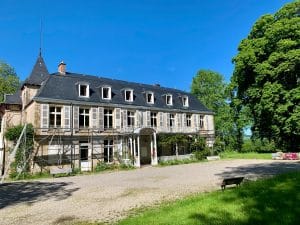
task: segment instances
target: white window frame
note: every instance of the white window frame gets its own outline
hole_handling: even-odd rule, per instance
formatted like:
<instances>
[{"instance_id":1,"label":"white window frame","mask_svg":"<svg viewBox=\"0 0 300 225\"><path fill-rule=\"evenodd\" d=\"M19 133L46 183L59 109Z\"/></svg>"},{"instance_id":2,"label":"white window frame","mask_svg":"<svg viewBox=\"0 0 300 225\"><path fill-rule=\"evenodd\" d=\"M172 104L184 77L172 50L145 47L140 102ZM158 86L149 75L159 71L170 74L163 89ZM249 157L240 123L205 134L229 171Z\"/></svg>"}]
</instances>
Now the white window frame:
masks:
<instances>
[{"instance_id":1,"label":"white window frame","mask_svg":"<svg viewBox=\"0 0 300 225\"><path fill-rule=\"evenodd\" d=\"M133 90L131 89L125 89L124 92L124 98L126 102L133 102ZM127 99L127 93L131 93L129 95L129 99Z\"/></svg>"},{"instance_id":2,"label":"white window frame","mask_svg":"<svg viewBox=\"0 0 300 225\"><path fill-rule=\"evenodd\" d=\"M78 91L79 97L89 98L90 94L89 96L90 93L89 88L89 84L78 84ZM85 95L82 95L81 92L81 87L84 87L85 85L86 91Z\"/></svg>"},{"instance_id":3,"label":"white window frame","mask_svg":"<svg viewBox=\"0 0 300 225\"><path fill-rule=\"evenodd\" d=\"M186 114L186 125L187 127L191 127L192 117L192 115L190 114Z\"/></svg>"},{"instance_id":4,"label":"white window frame","mask_svg":"<svg viewBox=\"0 0 300 225\"><path fill-rule=\"evenodd\" d=\"M149 104L154 104L154 93L152 92L147 92L146 95L146 102ZM150 102L149 99L149 95L150 97Z\"/></svg>"},{"instance_id":5,"label":"white window frame","mask_svg":"<svg viewBox=\"0 0 300 225\"><path fill-rule=\"evenodd\" d=\"M106 151L107 157L106 161L104 157L103 157L104 162L108 163L112 163L114 159L113 157L114 153L114 145L113 140L109 139L108 140L104 140L104 144L103 155L104 156Z\"/></svg>"},{"instance_id":6,"label":"white window frame","mask_svg":"<svg viewBox=\"0 0 300 225\"><path fill-rule=\"evenodd\" d=\"M188 96L183 96L182 99L182 103L184 107L189 107L189 100Z\"/></svg>"},{"instance_id":7,"label":"white window frame","mask_svg":"<svg viewBox=\"0 0 300 225\"><path fill-rule=\"evenodd\" d=\"M170 114L169 121L170 127L175 127L175 114L171 113Z\"/></svg>"},{"instance_id":8,"label":"white window frame","mask_svg":"<svg viewBox=\"0 0 300 225\"><path fill-rule=\"evenodd\" d=\"M127 111L127 126L130 127L134 127L135 125L135 112L133 111Z\"/></svg>"},{"instance_id":9,"label":"white window frame","mask_svg":"<svg viewBox=\"0 0 300 225\"><path fill-rule=\"evenodd\" d=\"M103 121L104 125L104 129L106 130L114 128L113 127L113 110L110 108L104 108L104 114L103 114L104 116ZM111 125L110 123L111 120Z\"/></svg>"},{"instance_id":10,"label":"white window frame","mask_svg":"<svg viewBox=\"0 0 300 225\"><path fill-rule=\"evenodd\" d=\"M200 115L199 118L199 124L200 128L203 128L204 126L204 115Z\"/></svg>"},{"instance_id":11,"label":"white window frame","mask_svg":"<svg viewBox=\"0 0 300 225\"><path fill-rule=\"evenodd\" d=\"M150 123L151 127L157 127L157 112L151 112L150 115Z\"/></svg>"},{"instance_id":12,"label":"white window frame","mask_svg":"<svg viewBox=\"0 0 300 225\"><path fill-rule=\"evenodd\" d=\"M105 87L102 87L102 99L107 100L111 100L111 87L107 86L103 86ZM107 89L108 93L107 92L108 96L106 99L104 96L104 89Z\"/></svg>"},{"instance_id":13,"label":"white window frame","mask_svg":"<svg viewBox=\"0 0 300 225\"><path fill-rule=\"evenodd\" d=\"M62 107L60 106L49 106L49 126L53 128L57 128L62 127ZM54 115L54 124L50 124L51 122L51 118L50 120L51 115ZM60 125L57 125L58 117L57 119L58 115L60 115ZM54 111L52 112L51 113L51 108L54 108ZM60 112L58 112L58 110L56 109L60 108Z\"/></svg>"},{"instance_id":14,"label":"white window frame","mask_svg":"<svg viewBox=\"0 0 300 225\"><path fill-rule=\"evenodd\" d=\"M79 119L78 117L79 124L79 128L84 128L82 129L89 128L90 126L90 109L88 108L79 108L79 115L78 113ZM83 121L84 125L82 125L84 126L80 125L80 117L83 116ZM83 111L81 114L80 111L83 110Z\"/></svg>"},{"instance_id":15,"label":"white window frame","mask_svg":"<svg viewBox=\"0 0 300 225\"><path fill-rule=\"evenodd\" d=\"M171 94L167 94L166 97L166 105L172 106L173 104L173 99Z\"/></svg>"}]
</instances>

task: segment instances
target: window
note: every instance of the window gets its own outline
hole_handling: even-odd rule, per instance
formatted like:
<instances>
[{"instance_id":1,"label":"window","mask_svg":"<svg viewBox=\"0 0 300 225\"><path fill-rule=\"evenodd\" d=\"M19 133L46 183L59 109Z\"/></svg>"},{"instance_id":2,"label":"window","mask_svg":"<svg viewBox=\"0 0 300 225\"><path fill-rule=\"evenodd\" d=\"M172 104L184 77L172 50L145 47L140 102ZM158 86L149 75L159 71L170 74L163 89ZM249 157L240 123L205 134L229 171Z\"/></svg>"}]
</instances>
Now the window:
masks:
<instances>
[{"instance_id":1,"label":"window","mask_svg":"<svg viewBox=\"0 0 300 225\"><path fill-rule=\"evenodd\" d=\"M88 161L88 144L86 143L80 143L80 160L83 161Z\"/></svg>"},{"instance_id":2,"label":"window","mask_svg":"<svg viewBox=\"0 0 300 225\"><path fill-rule=\"evenodd\" d=\"M169 105L173 105L172 99L172 95L168 94L167 96L166 94L166 104Z\"/></svg>"},{"instance_id":3,"label":"window","mask_svg":"<svg viewBox=\"0 0 300 225\"><path fill-rule=\"evenodd\" d=\"M2 131L2 116L0 116L0 134Z\"/></svg>"},{"instance_id":4,"label":"window","mask_svg":"<svg viewBox=\"0 0 300 225\"><path fill-rule=\"evenodd\" d=\"M104 162L110 163L113 162L113 140L104 140Z\"/></svg>"},{"instance_id":5,"label":"window","mask_svg":"<svg viewBox=\"0 0 300 225\"><path fill-rule=\"evenodd\" d=\"M132 111L127 111L127 126L132 127L134 126L135 113Z\"/></svg>"},{"instance_id":6,"label":"window","mask_svg":"<svg viewBox=\"0 0 300 225\"><path fill-rule=\"evenodd\" d=\"M51 106L49 110L50 116L50 127L61 127L61 107L59 107Z\"/></svg>"},{"instance_id":7,"label":"window","mask_svg":"<svg viewBox=\"0 0 300 225\"><path fill-rule=\"evenodd\" d=\"M79 108L79 127L82 128L88 128L89 126L89 109L85 108Z\"/></svg>"},{"instance_id":8,"label":"window","mask_svg":"<svg viewBox=\"0 0 300 225\"><path fill-rule=\"evenodd\" d=\"M111 99L111 87L102 87L102 99L109 100Z\"/></svg>"},{"instance_id":9,"label":"window","mask_svg":"<svg viewBox=\"0 0 300 225\"><path fill-rule=\"evenodd\" d=\"M152 104L154 104L154 94L152 92L148 92L147 94L146 92L146 99L147 103Z\"/></svg>"},{"instance_id":10,"label":"window","mask_svg":"<svg viewBox=\"0 0 300 225\"><path fill-rule=\"evenodd\" d=\"M204 116L200 115L200 121L199 122L200 128L203 128L204 126Z\"/></svg>"},{"instance_id":11,"label":"window","mask_svg":"<svg viewBox=\"0 0 300 225\"><path fill-rule=\"evenodd\" d=\"M183 96L182 99L182 103L184 107L188 107L189 105L189 103L188 96Z\"/></svg>"},{"instance_id":12,"label":"window","mask_svg":"<svg viewBox=\"0 0 300 225\"><path fill-rule=\"evenodd\" d=\"M188 114L186 116L186 125L187 127L191 127L191 116L192 115Z\"/></svg>"},{"instance_id":13,"label":"window","mask_svg":"<svg viewBox=\"0 0 300 225\"><path fill-rule=\"evenodd\" d=\"M169 123L170 123L170 127L174 127L175 125L175 114L170 114L170 118Z\"/></svg>"},{"instance_id":14,"label":"window","mask_svg":"<svg viewBox=\"0 0 300 225\"><path fill-rule=\"evenodd\" d=\"M79 97L89 97L89 85L85 84L80 84L78 85L79 89Z\"/></svg>"},{"instance_id":15,"label":"window","mask_svg":"<svg viewBox=\"0 0 300 225\"><path fill-rule=\"evenodd\" d=\"M112 109L104 109L104 129L109 129L113 128L113 116Z\"/></svg>"},{"instance_id":16,"label":"window","mask_svg":"<svg viewBox=\"0 0 300 225\"><path fill-rule=\"evenodd\" d=\"M133 100L133 90L125 90L125 101L132 102Z\"/></svg>"},{"instance_id":17,"label":"window","mask_svg":"<svg viewBox=\"0 0 300 225\"><path fill-rule=\"evenodd\" d=\"M150 116L151 122L151 127L157 127L157 113L155 112L151 112Z\"/></svg>"}]
</instances>

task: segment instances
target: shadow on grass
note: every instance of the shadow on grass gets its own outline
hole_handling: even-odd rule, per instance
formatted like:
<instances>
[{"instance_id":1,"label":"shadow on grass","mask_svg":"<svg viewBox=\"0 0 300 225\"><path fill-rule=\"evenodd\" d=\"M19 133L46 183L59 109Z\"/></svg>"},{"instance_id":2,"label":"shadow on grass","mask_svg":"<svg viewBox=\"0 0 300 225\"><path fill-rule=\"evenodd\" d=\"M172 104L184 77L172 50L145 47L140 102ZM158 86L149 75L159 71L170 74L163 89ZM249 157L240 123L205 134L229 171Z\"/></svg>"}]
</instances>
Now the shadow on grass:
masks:
<instances>
[{"instance_id":1,"label":"shadow on grass","mask_svg":"<svg viewBox=\"0 0 300 225\"><path fill-rule=\"evenodd\" d=\"M21 203L25 203L29 205L34 203L34 202L47 200L48 199L60 200L65 199L72 195L72 193L78 190L80 188L75 188L71 189L67 187L73 183L67 182L14 182L12 183L5 183L0 185L0 209L13 205Z\"/></svg>"},{"instance_id":2,"label":"shadow on grass","mask_svg":"<svg viewBox=\"0 0 300 225\"><path fill-rule=\"evenodd\" d=\"M282 174L272 179L262 180L245 184L240 188L228 190L224 192L219 192L219 203L223 207L211 207L208 214L199 212L191 214L189 218L196 222L192 224L218 224L223 225L227 224L234 225L270 224L275 225L296 225L300 224L300 218L299 220L300 210L299 204L300 200L300 196L299 192L300 188L300 173L294 172L286 174ZM228 209L235 205L236 206L235 210Z\"/></svg>"},{"instance_id":3,"label":"shadow on grass","mask_svg":"<svg viewBox=\"0 0 300 225\"><path fill-rule=\"evenodd\" d=\"M266 163L260 164L252 164L244 166L234 167L226 167L226 170L221 173L215 174L216 175L223 178L228 177L235 177L242 176L246 178L251 180L255 180L258 178L268 177L283 173L294 171L300 171L300 162L298 161L291 161L277 162L271 161Z\"/></svg>"}]
</instances>

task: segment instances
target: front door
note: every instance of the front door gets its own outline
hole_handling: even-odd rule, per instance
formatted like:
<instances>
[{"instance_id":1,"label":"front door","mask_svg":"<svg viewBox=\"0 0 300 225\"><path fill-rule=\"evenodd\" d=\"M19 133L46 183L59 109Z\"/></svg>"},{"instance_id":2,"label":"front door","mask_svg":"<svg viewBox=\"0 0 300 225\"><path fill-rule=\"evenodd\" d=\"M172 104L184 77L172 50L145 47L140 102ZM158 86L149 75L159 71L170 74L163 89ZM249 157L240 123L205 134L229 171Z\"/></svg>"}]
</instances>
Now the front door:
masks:
<instances>
[{"instance_id":1,"label":"front door","mask_svg":"<svg viewBox=\"0 0 300 225\"><path fill-rule=\"evenodd\" d=\"M151 135L141 135L140 138L140 163L143 164L151 164Z\"/></svg>"},{"instance_id":2,"label":"front door","mask_svg":"<svg viewBox=\"0 0 300 225\"><path fill-rule=\"evenodd\" d=\"M88 143L80 143L80 163L81 171L90 171L91 169L91 162L89 160L89 147Z\"/></svg>"}]
</instances>

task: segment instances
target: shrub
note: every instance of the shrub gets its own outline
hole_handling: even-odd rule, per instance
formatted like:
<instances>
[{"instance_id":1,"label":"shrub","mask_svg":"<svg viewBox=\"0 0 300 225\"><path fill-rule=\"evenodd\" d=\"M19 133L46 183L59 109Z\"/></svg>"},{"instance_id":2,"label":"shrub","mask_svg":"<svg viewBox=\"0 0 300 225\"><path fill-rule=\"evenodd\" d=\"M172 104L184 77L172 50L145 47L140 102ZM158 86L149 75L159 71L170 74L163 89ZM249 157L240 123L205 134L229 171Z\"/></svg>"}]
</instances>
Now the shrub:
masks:
<instances>
[{"instance_id":1,"label":"shrub","mask_svg":"<svg viewBox=\"0 0 300 225\"><path fill-rule=\"evenodd\" d=\"M274 142L272 141L268 141L267 139L259 140L261 139L256 139L254 140L249 140L245 141L242 147L242 152L250 152L267 153L276 152L276 147Z\"/></svg>"},{"instance_id":2,"label":"shrub","mask_svg":"<svg viewBox=\"0 0 300 225\"><path fill-rule=\"evenodd\" d=\"M206 158L207 155L208 157L211 153L211 149L207 147L206 147L202 150L197 150L193 152L194 156L197 160L202 160Z\"/></svg>"}]
</instances>

